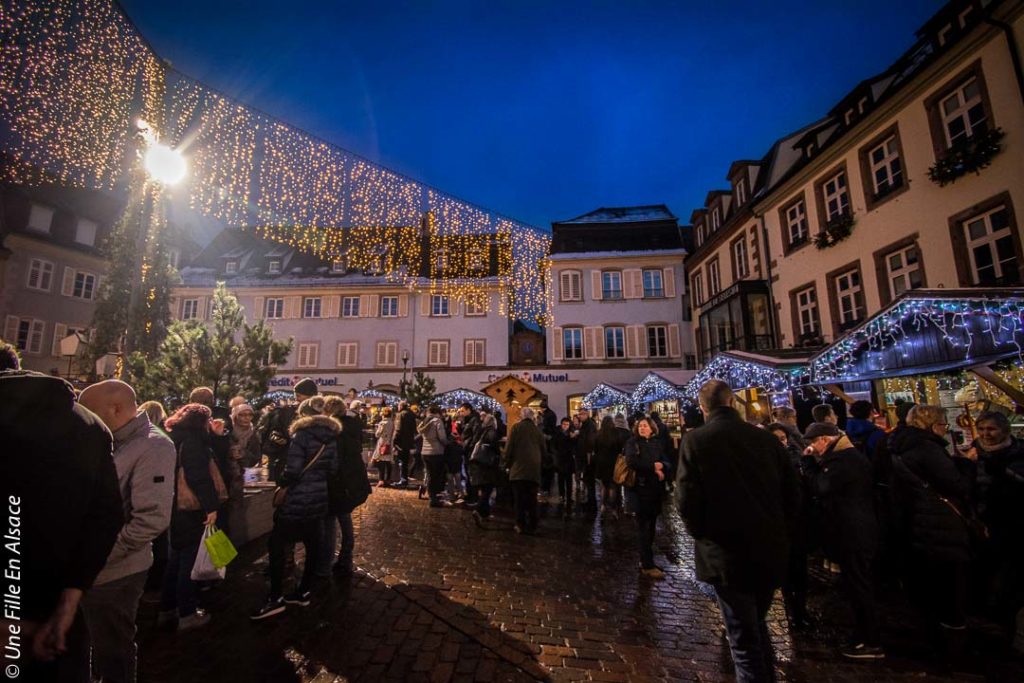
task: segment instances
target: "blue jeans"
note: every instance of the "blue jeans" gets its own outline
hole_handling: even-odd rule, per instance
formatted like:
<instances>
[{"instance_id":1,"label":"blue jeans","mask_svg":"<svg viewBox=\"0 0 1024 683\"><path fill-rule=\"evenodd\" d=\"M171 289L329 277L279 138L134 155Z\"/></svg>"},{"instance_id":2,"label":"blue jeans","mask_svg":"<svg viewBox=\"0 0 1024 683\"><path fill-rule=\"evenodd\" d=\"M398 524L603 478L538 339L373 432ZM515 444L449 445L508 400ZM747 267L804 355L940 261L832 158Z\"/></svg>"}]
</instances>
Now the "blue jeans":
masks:
<instances>
[{"instance_id":1,"label":"blue jeans","mask_svg":"<svg viewBox=\"0 0 1024 683\"><path fill-rule=\"evenodd\" d=\"M714 586L726 628L735 669L737 683L772 683L776 680L775 669L775 656L766 622L766 618L774 593L774 589L745 590L726 586Z\"/></svg>"},{"instance_id":2,"label":"blue jeans","mask_svg":"<svg viewBox=\"0 0 1024 683\"><path fill-rule=\"evenodd\" d=\"M192 547L180 548L171 547L165 569L161 598L161 610L165 611L177 608L179 616L183 618L192 615L198 607L198 600L195 582L191 578L191 573L198 551L198 545Z\"/></svg>"},{"instance_id":3,"label":"blue jeans","mask_svg":"<svg viewBox=\"0 0 1024 683\"><path fill-rule=\"evenodd\" d=\"M317 565L317 576L330 576L337 539L337 530L340 525L341 532L341 547L336 563L337 567L351 570L353 561L354 543L354 530L351 513L338 513L334 515L328 515L323 521L323 535L321 542L320 554Z\"/></svg>"}]
</instances>

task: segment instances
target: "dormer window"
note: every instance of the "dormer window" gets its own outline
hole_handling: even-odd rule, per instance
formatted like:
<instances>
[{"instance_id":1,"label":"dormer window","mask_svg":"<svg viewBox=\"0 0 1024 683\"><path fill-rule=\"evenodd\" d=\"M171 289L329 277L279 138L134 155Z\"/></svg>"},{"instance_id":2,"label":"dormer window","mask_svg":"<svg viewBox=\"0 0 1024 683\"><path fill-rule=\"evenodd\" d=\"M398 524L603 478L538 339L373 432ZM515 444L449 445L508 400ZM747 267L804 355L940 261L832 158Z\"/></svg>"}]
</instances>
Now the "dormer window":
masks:
<instances>
[{"instance_id":1,"label":"dormer window","mask_svg":"<svg viewBox=\"0 0 1024 683\"><path fill-rule=\"evenodd\" d=\"M278 259L273 259L268 261L267 270L268 274L281 274L281 261Z\"/></svg>"},{"instance_id":2,"label":"dormer window","mask_svg":"<svg viewBox=\"0 0 1024 683\"><path fill-rule=\"evenodd\" d=\"M863 114L866 110L868 103L868 97L863 97L858 101L857 110L858 108L858 113Z\"/></svg>"},{"instance_id":3,"label":"dormer window","mask_svg":"<svg viewBox=\"0 0 1024 683\"><path fill-rule=\"evenodd\" d=\"M437 252L435 259L435 268L437 273L444 273L448 268L448 259L446 250L442 249Z\"/></svg>"},{"instance_id":4,"label":"dormer window","mask_svg":"<svg viewBox=\"0 0 1024 683\"><path fill-rule=\"evenodd\" d=\"M712 231L717 230L720 226L720 210L717 206L713 209L712 214L711 227Z\"/></svg>"},{"instance_id":5,"label":"dormer window","mask_svg":"<svg viewBox=\"0 0 1024 683\"><path fill-rule=\"evenodd\" d=\"M854 109L850 109L845 112L844 117L844 122L846 126L850 125L852 121L854 113Z\"/></svg>"},{"instance_id":6,"label":"dormer window","mask_svg":"<svg viewBox=\"0 0 1024 683\"><path fill-rule=\"evenodd\" d=\"M336 260L332 261L331 268L331 273L344 273L347 271L346 264L345 260Z\"/></svg>"},{"instance_id":7,"label":"dormer window","mask_svg":"<svg viewBox=\"0 0 1024 683\"><path fill-rule=\"evenodd\" d=\"M944 46L948 41L953 28L952 24L948 24L938 31L937 36L937 41L940 46Z\"/></svg>"},{"instance_id":8,"label":"dormer window","mask_svg":"<svg viewBox=\"0 0 1024 683\"><path fill-rule=\"evenodd\" d=\"M961 28L965 28L967 24L968 20L968 16L970 15L974 8L973 6L969 6L961 12L958 16L958 23Z\"/></svg>"},{"instance_id":9,"label":"dormer window","mask_svg":"<svg viewBox=\"0 0 1024 683\"><path fill-rule=\"evenodd\" d=\"M814 153L815 149L814 143L809 143L804 149L804 153L806 158L811 158Z\"/></svg>"},{"instance_id":10,"label":"dormer window","mask_svg":"<svg viewBox=\"0 0 1024 683\"><path fill-rule=\"evenodd\" d=\"M232 274L236 274L238 270L238 261L234 260L228 260L225 265L225 273L230 275Z\"/></svg>"},{"instance_id":11,"label":"dormer window","mask_svg":"<svg viewBox=\"0 0 1024 683\"><path fill-rule=\"evenodd\" d=\"M735 189L735 193L737 206L740 206L744 204L746 200L746 182L744 178L740 178L736 184Z\"/></svg>"},{"instance_id":12,"label":"dormer window","mask_svg":"<svg viewBox=\"0 0 1024 683\"><path fill-rule=\"evenodd\" d=\"M176 270L179 268L179 264L181 255L180 249L176 248L169 248L167 251L167 257L169 265Z\"/></svg>"}]
</instances>

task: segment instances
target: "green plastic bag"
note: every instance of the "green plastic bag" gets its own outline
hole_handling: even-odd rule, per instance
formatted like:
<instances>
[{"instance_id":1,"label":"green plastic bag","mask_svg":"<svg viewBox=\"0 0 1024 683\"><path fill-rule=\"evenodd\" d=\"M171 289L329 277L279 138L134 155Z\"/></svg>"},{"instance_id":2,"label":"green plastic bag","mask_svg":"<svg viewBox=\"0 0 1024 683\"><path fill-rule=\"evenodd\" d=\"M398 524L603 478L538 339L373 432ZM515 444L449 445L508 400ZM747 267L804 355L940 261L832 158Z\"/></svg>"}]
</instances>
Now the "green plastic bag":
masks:
<instances>
[{"instance_id":1,"label":"green plastic bag","mask_svg":"<svg viewBox=\"0 0 1024 683\"><path fill-rule=\"evenodd\" d=\"M226 534L214 526L209 528L204 537L204 544L215 567L220 568L226 567L238 555L237 551Z\"/></svg>"}]
</instances>

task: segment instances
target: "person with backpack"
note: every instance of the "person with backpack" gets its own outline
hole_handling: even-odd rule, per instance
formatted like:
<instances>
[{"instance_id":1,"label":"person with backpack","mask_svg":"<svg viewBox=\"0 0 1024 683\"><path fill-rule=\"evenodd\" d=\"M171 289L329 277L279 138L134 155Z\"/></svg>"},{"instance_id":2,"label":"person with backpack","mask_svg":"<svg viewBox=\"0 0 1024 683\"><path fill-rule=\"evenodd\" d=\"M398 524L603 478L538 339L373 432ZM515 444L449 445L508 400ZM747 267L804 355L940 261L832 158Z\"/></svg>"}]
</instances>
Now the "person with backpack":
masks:
<instances>
[{"instance_id":1,"label":"person with backpack","mask_svg":"<svg viewBox=\"0 0 1024 683\"><path fill-rule=\"evenodd\" d=\"M877 446L885 436L885 432L874 423L871 419L874 409L871 403L865 400L858 400L849 405L849 416L847 420L845 432L855 448L873 462Z\"/></svg>"},{"instance_id":2,"label":"person with backpack","mask_svg":"<svg viewBox=\"0 0 1024 683\"><path fill-rule=\"evenodd\" d=\"M426 468L429 481L428 485L429 505L434 508L451 506L450 502L441 500L440 495L446 485L446 469L445 450L448 444L448 439L441 416L441 409L436 405L431 405L427 410L426 418L416 428L423 440L421 452Z\"/></svg>"},{"instance_id":3,"label":"person with backpack","mask_svg":"<svg viewBox=\"0 0 1024 683\"><path fill-rule=\"evenodd\" d=\"M270 479L275 482L279 481L285 469L290 440L289 427L296 418L298 405L319 393L316 383L310 378L304 378L294 385L295 403L279 406L267 414L261 421L257 429L260 440L262 453L267 456L269 463Z\"/></svg>"},{"instance_id":4,"label":"person with backpack","mask_svg":"<svg viewBox=\"0 0 1024 683\"><path fill-rule=\"evenodd\" d=\"M327 576L330 571L337 576L351 576L354 570L353 559L355 540L351 512L366 501L371 491L367 470L362 457L362 421L352 408L352 404L346 405L342 397L330 396L325 400L324 413L338 420L342 427L336 438L337 470L328 481L329 513L324 522L318 576ZM341 531L341 545L337 560L333 559L339 527Z\"/></svg>"}]
</instances>

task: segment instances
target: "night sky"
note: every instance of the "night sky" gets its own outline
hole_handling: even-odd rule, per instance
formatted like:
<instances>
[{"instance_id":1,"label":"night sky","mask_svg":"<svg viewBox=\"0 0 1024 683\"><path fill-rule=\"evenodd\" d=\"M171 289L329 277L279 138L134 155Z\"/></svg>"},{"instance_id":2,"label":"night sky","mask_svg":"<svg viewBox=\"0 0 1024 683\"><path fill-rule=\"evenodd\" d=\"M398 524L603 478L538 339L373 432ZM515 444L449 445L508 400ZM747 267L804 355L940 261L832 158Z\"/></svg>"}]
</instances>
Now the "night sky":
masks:
<instances>
[{"instance_id":1,"label":"night sky","mask_svg":"<svg viewBox=\"0 0 1024 683\"><path fill-rule=\"evenodd\" d=\"M938 0L846 0L826 2L504 2L283 2L279 0L122 0L122 4L157 51L185 74L352 151L468 201L542 228L598 207L663 202L685 222L710 189L727 187L724 176L732 160L762 157L775 139L820 117L859 81L885 68L914 42L914 31L943 4Z\"/></svg>"}]
</instances>

